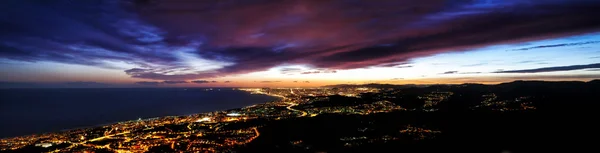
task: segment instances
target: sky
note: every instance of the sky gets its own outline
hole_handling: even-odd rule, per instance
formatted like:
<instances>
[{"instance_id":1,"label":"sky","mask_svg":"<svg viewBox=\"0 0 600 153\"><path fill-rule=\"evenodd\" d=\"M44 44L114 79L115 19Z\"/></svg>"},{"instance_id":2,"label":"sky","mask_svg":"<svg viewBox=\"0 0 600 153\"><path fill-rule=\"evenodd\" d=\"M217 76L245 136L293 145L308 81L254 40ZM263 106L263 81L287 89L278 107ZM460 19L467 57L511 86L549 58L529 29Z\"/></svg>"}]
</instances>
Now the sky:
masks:
<instances>
[{"instance_id":1,"label":"sky","mask_svg":"<svg viewBox=\"0 0 600 153\"><path fill-rule=\"evenodd\" d=\"M2 0L0 7L0 88L35 87L312 87L335 84L389 83L394 84L443 84L476 83L492 84L517 80L586 81L600 78L600 1L594 0L359 0L292 0L282 1L260 0L235 0L201 1L179 0L55 0L51 1L33 0Z\"/></svg>"}]
</instances>

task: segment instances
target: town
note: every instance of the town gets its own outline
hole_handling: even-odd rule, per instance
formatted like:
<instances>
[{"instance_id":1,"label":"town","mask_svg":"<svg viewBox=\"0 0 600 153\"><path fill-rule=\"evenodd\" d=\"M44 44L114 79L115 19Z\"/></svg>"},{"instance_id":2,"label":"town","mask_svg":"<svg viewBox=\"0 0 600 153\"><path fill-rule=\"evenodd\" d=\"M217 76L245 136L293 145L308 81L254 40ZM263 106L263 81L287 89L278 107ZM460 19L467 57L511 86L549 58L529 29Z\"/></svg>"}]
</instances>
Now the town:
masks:
<instances>
[{"instance_id":1,"label":"town","mask_svg":"<svg viewBox=\"0 0 600 153\"><path fill-rule=\"evenodd\" d=\"M342 148L351 148L383 143L411 141L425 142L433 141L445 133L443 126L436 126L444 117L432 118L426 114L436 115L456 111L454 103L464 107L464 112L529 112L538 110L537 105L544 100L542 96L525 92L503 92L499 86L459 85L440 85L442 86L385 88L369 87L334 87L312 88L235 88L254 94L263 94L280 98L277 100L235 109L216 111L183 116L171 116L133 120L95 127L1 139L0 151L5 152L232 152L256 149L256 146L267 139L279 139L273 132L289 132L302 127L305 132L312 130L308 125L316 126L323 124L333 127L339 132L348 131L331 139ZM309 150L318 148L316 140L310 140L317 136L300 135L287 138L283 144L292 149ZM415 116L405 121L397 118ZM424 121L414 122L415 118L423 118ZM316 133L323 132L323 129L313 129ZM322 123L322 120L331 121L331 124ZM374 122L378 120L391 120L384 122ZM510 84L516 86L523 82ZM261 136L266 133L271 136ZM294 125L295 127L283 128Z\"/></svg>"}]
</instances>

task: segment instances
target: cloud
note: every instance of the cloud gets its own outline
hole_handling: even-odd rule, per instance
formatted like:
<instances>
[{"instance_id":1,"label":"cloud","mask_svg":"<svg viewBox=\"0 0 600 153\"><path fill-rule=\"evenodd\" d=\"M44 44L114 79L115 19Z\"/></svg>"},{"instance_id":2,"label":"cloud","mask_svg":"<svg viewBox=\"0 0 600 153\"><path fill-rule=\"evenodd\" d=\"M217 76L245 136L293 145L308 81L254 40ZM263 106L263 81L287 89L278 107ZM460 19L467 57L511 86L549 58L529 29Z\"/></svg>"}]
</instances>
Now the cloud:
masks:
<instances>
[{"instance_id":1,"label":"cloud","mask_svg":"<svg viewBox=\"0 0 600 153\"><path fill-rule=\"evenodd\" d=\"M200 84L208 83L211 83L211 81L205 80L195 80L190 82Z\"/></svg>"},{"instance_id":2,"label":"cloud","mask_svg":"<svg viewBox=\"0 0 600 153\"><path fill-rule=\"evenodd\" d=\"M161 82L163 83L170 84L174 84L189 83L187 81L177 80L167 80L165 81Z\"/></svg>"},{"instance_id":3,"label":"cloud","mask_svg":"<svg viewBox=\"0 0 600 153\"><path fill-rule=\"evenodd\" d=\"M337 73L337 71L335 70L325 70L323 71L307 71L299 73L301 74L312 74L327 73Z\"/></svg>"},{"instance_id":4,"label":"cloud","mask_svg":"<svg viewBox=\"0 0 600 153\"><path fill-rule=\"evenodd\" d=\"M573 80L582 81L587 81L600 78L600 75L596 74L571 75L540 75L533 74L529 75L506 76L488 77L464 77L442 78L437 78L429 80L428 79L420 80L416 80L423 84L438 84L440 83L445 84L452 83L450 84L475 83L493 83L495 84L505 82L509 82L517 80L533 80L556 81L575 81Z\"/></svg>"},{"instance_id":5,"label":"cloud","mask_svg":"<svg viewBox=\"0 0 600 153\"><path fill-rule=\"evenodd\" d=\"M408 65L409 64L411 63L407 62L396 62L394 63L388 63L377 65L379 67L388 67L403 68L409 68L414 66Z\"/></svg>"},{"instance_id":6,"label":"cloud","mask_svg":"<svg viewBox=\"0 0 600 153\"><path fill-rule=\"evenodd\" d=\"M520 61L516 63L522 64L527 63L532 63L537 61L531 60L527 60L523 61Z\"/></svg>"},{"instance_id":7,"label":"cloud","mask_svg":"<svg viewBox=\"0 0 600 153\"><path fill-rule=\"evenodd\" d=\"M106 66L104 61L108 60L115 61L126 61L143 65L143 63L152 61L171 62L176 59L169 54L158 52L154 54L147 54L148 50L162 49L167 46L155 45L163 39L160 35L161 30L153 26L147 24L135 17L133 12L128 12L123 9L118 9L122 3L105 1L101 2L83 1L74 2L68 1L41 2L27 1L13 1L2 4L7 7L0 20L3 37L0 37L0 47L3 51L0 55L4 58L27 61L53 61L76 64ZM13 14L20 14L20 18L7 18ZM88 16L97 16L92 18Z\"/></svg>"},{"instance_id":8,"label":"cloud","mask_svg":"<svg viewBox=\"0 0 600 153\"><path fill-rule=\"evenodd\" d=\"M394 66L394 68L409 68L414 66L411 65L406 65L402 66Z\"/></svg>"},{"instance_id":9,"label":"cloud","mask_svg":"<svg viewBox=\"0 0 600 153\"><path fill-rule=\"evenodd\" d=\"M280 70L282 74L287 74L296 73L302 71L302 69L298 68L284 68Z\"/></svg>"},{"instance_id":10,"label":"cloud","mask_svg":"<svg viewBox=\"0 0 600 153\"><path fill-rule=\"evenodd\" d=\"M292 82L297 83L299 81L294 81Z\"/></svg>"},{"instance_id":11,"label":"cloud","mask_svg":"<svg viewBox=\"0 0 600 153\"><path fill-rule=\"evenodd\" d=\"M303 81L303 83L311 83L308 81Z\"/></svg>"},{"instance_id":12,"label":"cloud","mask_svg":"<svg viewBox=\"0 0 600 153\"><path fill-rule=\"evenodd\" d=\"M300 73L302 74L317 74L322 72L319 71L309 71L305 72Z\"/></svg>"},{"instance_id":13,"label":"cloud","mask_svg":"<svg viewBox=\"0 0 600 153\"><path fill-rule=\"evenodd\" d=\"M595 64L579 65L562 66L550 67L546 67L533 69L515 70L504 70L493 72L496 73L539 73L546 72L565 71L578 70L583 69L600 68L600 63L593 63Z\"/></svg>"},{"instance_id":14,"label":"cloud","mask_svg":"<svg viewBox=\"0 0 600 153\"><path fill-rule=\"evenodd\" d=\"M439 74L455 74L459 72L457 71L448 71L444 72Z\"/></svg>"},{"instance_id":15,"label":"cloud","mask_svg":"<svg viewBox=\"0 0 600 153\"><path fill-rule=\"evenodd\" d=\"M156 86L160 84L161 84L161 82L151 81L141 81L139 82L135 82L135 84L141 85Z\"/></svg>"},{"instance_id":16,"label":"cloud","mask_svg":"<svg viewBox=\"0 0 600 153\"><path fill-rule=\"evenodd\" d=\"M524 51L534 49L538 49L549 48L558 47L575 46L591 44L600 43L600 41L589 41L585 42L569 43L556 44L548 45L544 45L531 47L516 49L512 50L514 51Z\"/></svg>"},{"instance_id":17,"label":"cloud","mask_svg":"<svg viewBox=\"0 0 600 153\"><path fill-rule=\"evenodd\" d=\"M370 1L345 1L341 0L323 1L256 1L252 0L236 3L216 1L184 1L154 0L150 1L12 1L3 3L4 9L0 17L0 57L14 60L35 62L48 61L97 66L118 69L128 69L124 72L131 77L158 80L195 80L267 70L280 65L295 64L309 65L316 68L342 70L405 62L415 58L450 52L465 51L491 45L506 44L568 36L597 31L600 26L596 11L600 9L600 1L579 0L525 1L510 0L506 1L451 1L429 0L381 1L374 3ZM111 66L106 62L123 62L131 66ZM580 44L554 44L537 48L566 46ZM10 17L19 13L19 18Z\"/></svg>"},{"instance_id":18,"label":"cloud","mask_svg":"<svg viewBox=\"0 0 600 153\"><path fill-rule=\"evenodd\" d=\"M217 83L219 81L211 81L211 83Z\"/></svg>"},{"instance_id":19,"label":"cloud","mask_svg":"<svg viewBox=\"0 0 600 153\"><path fill-rule=\"evenodd\" d=\"M461 72L458 74L478 74L482 72L480 72Z\"/></svg>"},{"instance_id":20,"label":"cloud","mask_svg":"<svg viewBox=\"0 0 600 153\"><path fill-rule=\"evenodd\" d=\"M172 75L164 74L170 72L170 70L168 69L150 69L132 68L134 69L129 69L124 71L124 72L132 77L137 78L155 79L160 80L190 80L198 78L215 77L219 75L213 72L208 72L189 74L184 74Z\"/></svg>"},{"instance_id":21,"label":"cloud","mask_svg":"<svg viewBox=\"0 0 600 153\"><path fill-rule=\"evenodd\" d=\"M306 70L298 68L284 68L279 71L283 74L293 75L294 74L311 74L328 73L337 73L337 71L336 70L332 70L319 68L312 70Z\"/></svg>"},{"instance_id":22,"label":"cloud","mask_svg":"<svg viewBox=\"0 0 600 153\"><path fill-rule=\"evenodd\" d=\"M280 81L258 81L261 83L278 83L282 81ZM256 81L255 80L255 82L256 82Z\"/></svg>"},{"instance_id":23,"label":"cloud","mask_svg":"<svg viewBox=\"0 0 600 153\"><path fill-rule=\"evenodd\" d=\"M391 78L393 79L389 79L392 80L403 80L405 78Z\"/></svg>"},{"instance_id":24,"label":"cloud","mask_svg":"<svg viewBox=\"0 0 600 153\"><path fill-rule=\"evenodd\" d=\"M468 67L479 66L486 65L489 63L478 63L474 64L462 65L462 67Z\"/></svg>"},{"instance_id":25,"label":"cloud","mask_svg":"<svg viewBox=\"0 0 600 153\"><path fill-rule=\"evenodd\" d=\"M224 81L224 83L231 83L233 81Z\"/></svg>"}]
</instances>

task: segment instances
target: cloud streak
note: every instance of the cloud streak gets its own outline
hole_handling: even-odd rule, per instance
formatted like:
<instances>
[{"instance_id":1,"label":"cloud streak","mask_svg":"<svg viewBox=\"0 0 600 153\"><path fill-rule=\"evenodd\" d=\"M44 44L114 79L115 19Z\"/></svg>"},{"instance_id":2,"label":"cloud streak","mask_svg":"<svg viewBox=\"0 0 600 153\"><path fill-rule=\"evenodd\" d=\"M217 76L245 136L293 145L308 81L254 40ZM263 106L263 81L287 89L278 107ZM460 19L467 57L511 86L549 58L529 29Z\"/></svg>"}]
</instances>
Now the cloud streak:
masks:
<instances>
[{"instance_id":1,"label":"cloud streak","mask_svg":"<svg viewBox=\"0 0 600 153\"><path fill-rule=\"evenodd\" d=\"M260 83L278 83L282 81L280 81L257 81ZM255 80L255 82L256 82L256 81Z\"/></svg>"},{"instance_id":2,"label":"cloud streak","mask_svg":"<svg viewBox=\"0 0 600 153\"><path fill-rule=\"evenodd\" d=\"M439 74L455 74L459 72L457 71L448 71L444 72Z\"/></svg>"},{"instance_id":3,"label":"cloud streak","mask_svg":"<svg viewBox=\"0 0 600 153\"><path fill-rule=\"evenodd\" d=\"M461 72L458 74L479 74L482 72Z\"/></svg>"},{"instance_id":4,"label":"cloud streak","mask_svg":"<svg viewBox=\"0 0 600 153\"><path fill-rule=\"evenodd\" d=\"M512 50L515 51L525 51L535 49L551 48L556 47L576 46L583 45L591 44L600 43L600 41L590 41L586 42L570 43L560 44L544 45L532 47L516 49Z\"/></svg>"},{"instance_id":5,"label":"cloud streak","mask_svg":"<svg viewBox=\"0 0 600 153\"><path fill-rule=\"evenodd\" d=\"M312 74L327 73L337 73L337 71L335 70L326 70L324 71L309 71L299 73L301 74Z\"/></svg>"},{"instance_id":6,"label":"cloud streak","mask_svg":"<svg viewBox=\"0 0 600 153\"><path fill-rule=\"evenodd\" d=\"M169 84L176 84L189 83L187 81L177 80L165 80L167 81L163 81L162 83Z\"/></svg>"},{"instance_id":7,"label":"cloud streak","mask_svg":"<svg viewBox=\"0 0 600 153\"><path fill-rule=\"evenodd\" d=\"M579 70L583 69L600 68L600 63L594 63L596 64L578 65L562 66L552 67L548 67L532 69L517 70L513 70L499 71L493 73L538 73L547 72L566 71Z\"/></svg>"},{"instance_id":8,"label":"cloud streak","mask_svg":"<svg viewBox=\"0 0 600 153\"><path fill-rule=\"evenodd\" d=\"M193 82L191 83L201 84L212 83L216 83L217 81L202 80L195 80L190 82Z\"/></svg>"}]
</instances>

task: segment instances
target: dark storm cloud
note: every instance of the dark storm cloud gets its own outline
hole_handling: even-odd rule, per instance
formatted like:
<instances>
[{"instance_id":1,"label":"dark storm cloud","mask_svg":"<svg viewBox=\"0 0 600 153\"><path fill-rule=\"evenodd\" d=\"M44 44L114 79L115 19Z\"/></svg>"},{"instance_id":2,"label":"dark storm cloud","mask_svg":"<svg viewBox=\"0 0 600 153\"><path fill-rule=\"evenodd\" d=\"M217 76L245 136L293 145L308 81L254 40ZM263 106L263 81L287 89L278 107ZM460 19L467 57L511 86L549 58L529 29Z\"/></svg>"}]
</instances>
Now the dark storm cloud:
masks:
<instances>
[{"instance_id":1,"label":"dark storm cloud","mask_svg":"<svg viewBox=\"0 0 600 153\"><path fill-rule=\"evenodd\" d=\"M156 43L163 38L154 33L159 33L158 29L147 25L135 18L135 14L119 9L121 3L117 1L100 1L96 0L88 1L69 1L65 0L49 1L15 1L9 0L0 2L3 12L0 16L0 32L4 34L0 38L0 55L4 58L27 61L53 61L78 64L103 66L103 60L122 61L128 61L140 64L147 61L166 62L171 62L175 60L168 54L159 52L149 53L153 50L165 47Z\"/></svg>"},{"instance_id":2,"label":"dark storm cloud","mask_svg":"<svg viewBox=\"0 0 600 153\"><path fill-rule=\"evenodd\" d=\"M492 45L560 37L597 31L600 26L597 10L600 10L600 1L586 0L558 0L536 1L510 0L505 1L483 0L461 1L425 0L389 1L344 1L340 0L322 1L252 1L183 1L163 0L141 1L100 0L80 1L65 0L49 1L7 1L0 2L3 12L0 16L0 57L24 61L50 61L110 67L105 61L122 61L138 66L124 72L132 77L160 80L190 80L267 70L275 66L289 64L303 64L325 69L347 69L368 67L391 63L402 63L414 58L452 51L462 51ZM191 53L205 59L233 63L216 70L204 71L193 70L191 66L182 64L181 52ZM558 47L568 43L538 47Z\"/></svg>"},{"instance_id":3,"label":"dark storm cloud","mask_svg":"<svg viewBox=\"0 0 600 153\"><path fill-rule=\"evenodd\" d=\"M153 81L141 81L139 82L135 82L135 84L144 85L156 86L160 84L161 84L161 82Z\"/></svg>"},{"instance_id":4,"label":"dark storm cloud","mask_svg":"<svg viewBox=\"0 0 600 153\"><path fill-rule=\"evenodd\" d=\"M589 42L585 42L569 43L559 44L545 45L530 47L526 48L522 48L513 50L514 51L524 51L534 49L550 48L555 47L559 47L574 46L590 44L600 43L600 41L587 41Z\"/></svg>"},{"instance_id":5,"label":"dark storm cloud","mask_svg":"<svg viewBox=\"0 0 600 153\"><path fill-rule=\"evenodd\" d=\"M166 1L157 1L168 6L156 5L141 5L143 18L175 33L202 33L211 38L208 44L222 50L202 52L197 54L213 56L218 59L230 59L238 64L225 68L222 72L229 73L246 72L266 69L282 64L308 64L321 68L343 69L358 68L393 62L404 62L409 59L455 50L466 50L496 44L509 43L517 41L544 39L594 31L600 24L600 19L596 19L596 9L600 8L597 1L455 1L451 2L430 0L422 1L381 1L376 2L318 1L290 1L274 3L220 3L221 8L228 11L223 12L218 9L211 9L210 4L196 3L204 9L181 11L187 6ZM209 16L223 13L221 18L216 19ZM231 25L239 21L244 21L244 25ZM183 15L197 20L192 21L186 20Z\"/></svg>"},{"instance_id":6,"label":"dark storm cloud","mask_svg":"<svg viewBox=\"0 0 600 153\"><path fill-rule=\"evenodd\" d=\"M170 84L174 84L189 83L187 81L177 80L167 80L165 81L161 82L163 83Z\"/></svg>"},{"instance_id":7,"label":"dark storm cloud","mask_svg":"<svg viewBox=\"0 0 600 153\"><path fill-rule=\"evenodd\" d=\"M580 65L561 66L553 67L548 67L533 69L517 70L513 70L499 71L493 73L537 73L546 72L565 71L578 70L583 69L600 68L600 63L594 63L596 64Z\"/></svg>"}]
</instances>

